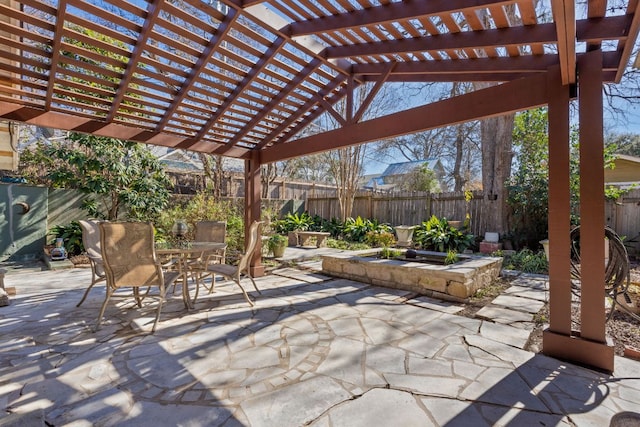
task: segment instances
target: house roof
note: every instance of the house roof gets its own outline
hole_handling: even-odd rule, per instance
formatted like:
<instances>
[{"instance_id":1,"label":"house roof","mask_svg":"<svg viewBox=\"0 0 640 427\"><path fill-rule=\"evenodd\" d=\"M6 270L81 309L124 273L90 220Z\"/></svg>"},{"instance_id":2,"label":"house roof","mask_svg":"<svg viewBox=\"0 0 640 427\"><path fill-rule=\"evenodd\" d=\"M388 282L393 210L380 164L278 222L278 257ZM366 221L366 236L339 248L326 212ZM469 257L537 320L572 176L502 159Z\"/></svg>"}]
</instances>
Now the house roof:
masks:
<instances>
[{"instance_id":1,"label":"house roof","mask_svg":"<svg viewBox=\"0 0 640 427\"><path fill-rule=\"evenodd\" d=\"M239 158L251 158L256 150L262 163L378 140L545 104L550 99L546 89L547 73L558 73L564 87L576 81L576 63L586 52L603 49L602 69L604 82L619 82L628 63L640 26L640 1L619 1L613 6L602 0L579 2L548 0L552 13L538 15L533 0L372 1L321 0L311 1L275 0L224 0L212 2L185 0L178 5L165 1L132 2L127 0L75 1L0 0L0 118L9 120ZM370 102L386 82L457 82L461 81L503 83L447 102L418 107L394 115L361 122ZM342 128L299 139L299 132L325 112L338 120ZM358 104L353 90L370 82L366 98ZM348 107L340 118L334 105L344 100Z\"/></svg>"},{"instance_id":2,"label":"house roof","mask_svg":"<svg viewBox=\"0 0 640 427\"><path fill-rule=\"evenodd\" d=\"M153 152L158 156L158 160L167 167L168 170L176 172L182 172L203 173L203 164L195 153L184 150L168 149L163 150L154 150ZM225 171L232 172L243 172L244 168L244 163L241 159L227 158L223 158L223 167Z\"/></svg>"},{"instance_id":3,"label":"house roof","mask_svg":"<svg viewBox=\"0 0 640 427\"><path fill-rule=\"evenodd\" d=\"M617 154L614 163L615 167L612 169L605 169L605 183L609 184L626 185L640 182L640 157L633 156L629 155Z\"/></svg>"},{"instance_id":4,"label":"house roof","mask_svg":"<svg viewBox=\"0 0 640 427\"><path fill-rule=\"evenodd\" d=\"M410 173L419 167L426 164L431 169L441 168L441 162L437 159L428 159L424 160L401 162L389 164L382 174L370 175L367 180L363 179L364 184L361 187L366 189L389 190L398 186L398 182L387 182L386 178L395 177L405 175Z\"/></svg>"},{"instance_id":5,"label":"house roof","mask_svg":"<svg viewBox=\"0 0 640 427\"><path fill-rule=\"evenodd\" d=\"M413 171L417 168L423 166L421 165L426 165L429 169L434 170L439 167L441 167L441 162L437 159L426 159L424 160L410 161L406 162L392 163L385 169L381 175L381 177L400 175L404 175L409 173Z\"/></svg>"}]
</instances>

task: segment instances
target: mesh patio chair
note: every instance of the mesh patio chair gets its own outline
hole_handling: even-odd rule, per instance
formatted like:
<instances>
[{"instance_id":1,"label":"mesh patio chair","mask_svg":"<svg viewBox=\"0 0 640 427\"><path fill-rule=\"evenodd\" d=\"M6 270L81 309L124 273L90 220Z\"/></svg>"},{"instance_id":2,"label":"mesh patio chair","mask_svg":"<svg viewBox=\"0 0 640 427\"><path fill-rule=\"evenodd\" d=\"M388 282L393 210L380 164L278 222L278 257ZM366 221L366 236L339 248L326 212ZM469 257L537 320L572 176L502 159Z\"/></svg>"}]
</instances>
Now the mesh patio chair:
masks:
<instances>
[{"instance_id":1,"label":"mesh patio chair","mask_svg":"<svg viewBox=\"0 0 640 427\"><path fill-rule=\"evenodd\" d=\"M89 259L92 273L92 278L91 283L84 293L82 298L76 306L79 307L85 300L89 292L96 283L107 280L104 270L101 250L100 245L100 236L99 221L93 220L80 220L79 223L82 230L82 239L86 254Z\"/></svg>"},{"instance_id":2,"label":"mesh patio chair","mask_svg":"<svg viewBox=\"0 0 640 427\"><path fill-rule=\"evenodd\" d=\"M246 251L241 257L237 265L219 264L212 264L207 267L207 271L214 274L214 279L216 274L224 277L235 282L241 289L246 300L247 300L252 307L254 304L241 284L241 279L243 275L249 277L256 291L261 294L250 272L250 261L256 249L260 250L258 244L260 241L260 232L261 221L255 221L250 225L249 236L249 240Z\"/></svg>"},{"instance_id":3,"label":"mesh patio chair","mask_svg":"<svg viewBox=\"0 0 640 427\"><path fill-rule=\"evenodd\" d=\"M199 293L199 288L202 286L208 289L210 294L214 291L215 276L207 270L208 266L212 264L224 264L226 255L226 248L211 250L205 251L195 259L189 261L189 269L192 276L196 282L196 291L194 301L196 301ZM203 243L224 243L226 238L226 221L200 221L195 223L194 244ZM212 276L212 281L209 287L203 280L208 276Z\"/></svg>"},{"instance_id":4,"label":"mesh patio chair","mask_svg":"<svg viewBox=\"0 0 640 427\"><path fill-rule=\"evenodd\" d=\"M106 276L107 288L105 300L99 314L96 329L100 327L105 310L110 299L118 289L129 287L133 288L133 294L139 307L144 297L148 296L151 288L155 287L159 288L158 305L155 319L152 329L152 333L156 329L165 295L166 287L172 283L180 276L180 272L164 272L161 264L157 261L154 244L153 226L149 223L135 222L111 223L104 222L99 224L100 230L100 238L104 268ZM140 288L147 288L144 295L140 295Z\"/></svg>"}]
</instances>

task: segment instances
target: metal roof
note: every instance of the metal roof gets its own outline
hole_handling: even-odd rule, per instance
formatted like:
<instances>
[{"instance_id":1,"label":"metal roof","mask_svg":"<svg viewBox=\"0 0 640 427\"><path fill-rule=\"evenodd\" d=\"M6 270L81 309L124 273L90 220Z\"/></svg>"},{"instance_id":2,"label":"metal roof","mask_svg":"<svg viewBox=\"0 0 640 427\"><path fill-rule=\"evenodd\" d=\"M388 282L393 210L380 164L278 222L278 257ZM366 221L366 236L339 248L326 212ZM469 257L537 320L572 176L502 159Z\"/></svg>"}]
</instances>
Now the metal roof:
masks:
<instances>
[{"instance_id":1,"label":"metal roof","mask_svg":"<svg viewBox=\"0 0 640 427\"><path fill-rule=\"evenodd\" d=\"M560 68L563 84L575 83L576 57L598 47L604 51L603 70L605 81L618 82L629 60L639 25L638 0L610 2L590 0L583 6L564 0L547 1L553 16L538 17L532 0L502 1L476 0L423 1L351 0L290 1L225 0L211 3L197 0L47 0L0 0L0 118L166 146L248 159L258 149L266 162L351 144L347 134L323 141L305 138L291 144L300 131L326 111L346 129L359 122L375 94L386 82L438 82L467 81L510 82L546 73L555 66ZM354 143L417 130L417 124L383 132L380 124L367 133L355 128L349 134L359 134ZM370 95L358 106L352 96L354 88L371 81ZM346 113L339 114L332 105L346 98Z\"/></svg>"}]
</instances>

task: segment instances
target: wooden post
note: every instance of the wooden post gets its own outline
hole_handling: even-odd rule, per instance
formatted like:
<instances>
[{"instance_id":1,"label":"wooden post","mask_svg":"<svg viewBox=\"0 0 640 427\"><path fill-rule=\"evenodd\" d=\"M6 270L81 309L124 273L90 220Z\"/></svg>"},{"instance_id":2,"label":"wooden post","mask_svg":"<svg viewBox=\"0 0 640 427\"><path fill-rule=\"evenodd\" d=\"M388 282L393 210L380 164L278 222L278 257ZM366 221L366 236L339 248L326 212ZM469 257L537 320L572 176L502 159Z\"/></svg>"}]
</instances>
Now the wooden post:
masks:
<instances>
[{"instance_id":1,"label":"wooden post","mask_svg":"<svg viewBox=\"0 0 640 427\"><path fill-rule=\"evenodd\" d=\"M248 243L249 230L250 226L253 221L259 221L261 216L261 180L260 173L261 167L259 151L253 151L250 159L245 160L245 203L244 218L245 240L245 249ZM261 262L261 242L258 242L258 248L255 252L251 262L250 270L253 277L259 277L264 275L265 269Z\"/></svg>"},{"instance_id":2,"label":"wooden post","mask_svg":"<svg viewBox=\"0 0 640 427\"><path fill-rule=\"evenodd\" d=\"M549 168L550 172L549 183L550 325L543 333L543 352L548 355L612 372L614 368L614 348L612 342L605 337L604 276L604 176L602 110L602 51L596 50L583 55L578 59L579 87L580 162L581 262L581 331L571 331L571 312L569 218L569 165L568 158L569 142L568 115L569 86L562 86L558 67L550 74L547 90L549 99Z\"/></svg>"}]
</instances>

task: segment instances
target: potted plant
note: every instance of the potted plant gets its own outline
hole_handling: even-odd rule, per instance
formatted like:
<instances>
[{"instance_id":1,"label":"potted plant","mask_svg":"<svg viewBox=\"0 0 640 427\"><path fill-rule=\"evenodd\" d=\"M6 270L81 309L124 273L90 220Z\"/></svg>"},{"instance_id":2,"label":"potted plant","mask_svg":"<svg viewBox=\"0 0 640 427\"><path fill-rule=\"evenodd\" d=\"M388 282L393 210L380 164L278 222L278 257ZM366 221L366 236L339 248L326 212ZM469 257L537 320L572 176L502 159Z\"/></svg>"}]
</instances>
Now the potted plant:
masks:
<instances>
[{"instance_id":1,"label":"potted plant","mask_svg":"<svg viewBox=\"0 0 640 427\"><path fill-rule=\"evenodd\" d=\"M282 257L286 248L288 244L288 238L280 234L275 234L270 236L267 243L269 251L273 253L274 257L277 258Z\"/></svg>"}]
</instances>

